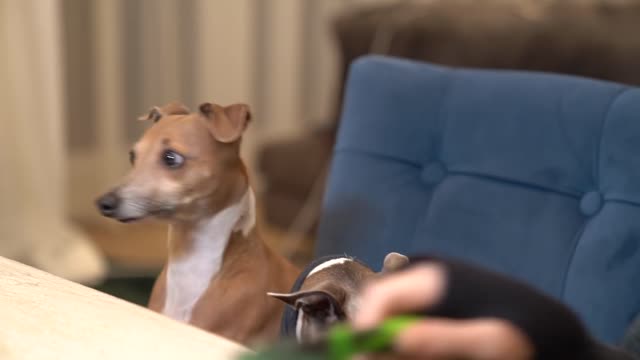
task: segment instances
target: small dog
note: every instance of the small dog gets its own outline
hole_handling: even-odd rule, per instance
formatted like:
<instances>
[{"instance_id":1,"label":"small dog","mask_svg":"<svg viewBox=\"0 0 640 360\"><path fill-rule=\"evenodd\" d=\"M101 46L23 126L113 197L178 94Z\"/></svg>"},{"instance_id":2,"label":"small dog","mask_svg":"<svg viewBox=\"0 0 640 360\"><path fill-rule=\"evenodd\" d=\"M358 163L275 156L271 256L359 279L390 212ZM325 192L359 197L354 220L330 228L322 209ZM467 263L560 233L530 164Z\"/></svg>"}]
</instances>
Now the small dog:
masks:
<instances>
[{"instance_id":1,"label":"small dog","mask_svg":"<svg viewBox=\"0 0 640 360\"><path fill-rule=\"evenodd\" d=\"M245 167L239 156L241 138L250 120L249 107L241 103L224 107L210 103L201 104L197 112L190 112L184 105L174 102L161 107L155 107L141 119L154 122L129 153L133 168L123 182L97 200L97 206L103 215L126 223L152 216L169 222L168 242L169 254L167 263L156 281L148 307L180 321L188 323L247 345L276 339L284 307L282 303L265 295L268 290L288 291L299 273L298 269L267 246L260 238L256 230L255 200Z\"/></svg>"},{"instance_id":2,"label":"small dog","mask_svg":"<svg viewBox=\"0 0 640 360\"><path fill-rule=\"evenodd\" d=\"M281 300L295 310L295 317L290 318L295 321L295 336L297 341L301 343L311 343L321 339L325 336L328 329L335 323L349 320L358 308L359 304L359 292L363 284L367 281L378 275L368 266L352 258L344 256L345 257L335 257L317 264L310 269L307 275L303 273L298 281L302 281L298 290L290 293L268 293L268 295ZM409 261L406 256L393 252L385 256L382 274L394 271L406 265ZM287 326L287 316L285 319L284 330L291 326Z\"/></svg>"}]
</instances>

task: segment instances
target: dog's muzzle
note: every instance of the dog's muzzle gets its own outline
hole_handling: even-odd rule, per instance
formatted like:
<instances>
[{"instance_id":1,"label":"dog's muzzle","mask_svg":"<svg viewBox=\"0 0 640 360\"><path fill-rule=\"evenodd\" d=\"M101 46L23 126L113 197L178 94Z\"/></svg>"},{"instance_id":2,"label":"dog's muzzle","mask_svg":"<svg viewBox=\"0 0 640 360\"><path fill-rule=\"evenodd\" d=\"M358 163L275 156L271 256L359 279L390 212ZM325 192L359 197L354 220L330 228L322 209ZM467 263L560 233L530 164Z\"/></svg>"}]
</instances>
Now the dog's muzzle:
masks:
<instances>
[{"instance_id":1,"label":"dog's muzzle","mask_svg":"<svg viewBox=\"0 0 640 360\"><path fill-rule=\"evenodd\" d=\"M121 201L119 196L113 192L109 192L104 195L96 200L96 205L101 213L103 215L107 217L115 217L116 214Z\"/></svg>"}]
</instances>

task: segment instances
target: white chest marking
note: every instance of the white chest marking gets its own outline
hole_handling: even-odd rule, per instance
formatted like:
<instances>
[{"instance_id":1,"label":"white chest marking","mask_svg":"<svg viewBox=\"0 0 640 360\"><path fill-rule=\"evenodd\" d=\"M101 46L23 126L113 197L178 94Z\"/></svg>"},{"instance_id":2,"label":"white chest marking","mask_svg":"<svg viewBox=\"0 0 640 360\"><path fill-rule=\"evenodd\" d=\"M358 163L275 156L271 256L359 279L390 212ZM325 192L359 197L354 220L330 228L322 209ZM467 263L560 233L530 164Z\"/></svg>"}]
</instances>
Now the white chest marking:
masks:
<instances>
[{"instance_id":1,"label":"white chest marking","mask_svg":"<svg viewBox=\"0 0 640 360\"><path fill-rule=\"evenodd\" d=\"M197 227L193 232L192 244L188 252L178 257L169 259L167 270L166 298L163 310L163 314L181 322L189 322L193 308L221 268L225 249L232 233L236 231L241 231L245 237L251 231L255 224L255 198L252 190L249 189L239 202L221 211L210 218L199 223ZM169 231L169 241L171 241L172 230L170 226Z\"/></svg>"}]
</instances>

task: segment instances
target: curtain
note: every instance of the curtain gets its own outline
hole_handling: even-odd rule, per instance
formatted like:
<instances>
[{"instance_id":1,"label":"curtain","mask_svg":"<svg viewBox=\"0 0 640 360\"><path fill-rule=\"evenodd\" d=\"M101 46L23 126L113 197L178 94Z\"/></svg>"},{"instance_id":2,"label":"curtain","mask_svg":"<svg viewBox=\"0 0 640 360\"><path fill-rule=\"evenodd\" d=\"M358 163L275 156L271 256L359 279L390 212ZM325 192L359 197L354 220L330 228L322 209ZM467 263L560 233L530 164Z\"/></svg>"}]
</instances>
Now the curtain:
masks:
<instances>
[{"instance_id":1,"label":"curtain","mask_svg":"<svg viewBox=\"0 0 640 360\"><path fill-rule=\"evenodd\" d=\"M66 160L64 132L65 117L63 83L64 78L60 24L60 3L55 0L38 1L34 0L0 0L0 118L0 255L14 259L77 282L88 283L98 282L105 276L106 268L104 259L84 234L75 229L68 221L65 187L66 183Z\"/></svg>"}]
</instances>

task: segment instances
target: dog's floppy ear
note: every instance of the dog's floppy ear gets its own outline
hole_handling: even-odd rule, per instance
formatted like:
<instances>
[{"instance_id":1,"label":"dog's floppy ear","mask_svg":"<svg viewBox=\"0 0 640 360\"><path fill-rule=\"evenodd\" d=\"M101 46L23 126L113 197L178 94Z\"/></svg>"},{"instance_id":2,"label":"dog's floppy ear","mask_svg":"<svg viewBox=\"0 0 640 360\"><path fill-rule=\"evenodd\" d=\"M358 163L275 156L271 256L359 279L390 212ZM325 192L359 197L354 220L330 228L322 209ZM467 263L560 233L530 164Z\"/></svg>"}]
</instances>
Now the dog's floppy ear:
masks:
<instances>
[{"instance_id":1,"label":"dog's floppy ear","mask_svg":"<svg viewBox=\"0 0 640 360\"><path fill-rule=\"evenodd\" d=\"M152 120L154 123L158 121L163 115L161 111L160 107L154 106L148 111L149 112L138 117L138 120L143 121L145 121Z\"/></svg>"},{"instance_id":2,"label":"dog's floppy ear","mask_svg":"<svg viewBox=\"0 0 640 360\"><path fill-rule=\"evenodd\" d=\"M295 304L298 299L305 296L311 292L308 291L297 291L299 292L285 293L281 293L267 292L267 295L282 301L288 305L294 308L295 308Z\"/></svg>"},{"instance_id":3,"label":"dog's floppy ear","mask_svg":"<svg viewBox=\"0 0 640 360\"><path fill-rule=\"evenodd\" d=\"M399 269L405 266L410 262L407 256L394 252L389 252L385 257L383 264L382 273L386 273L394 271Z\"/></svg>"},{"instance_id":4,"label":"dog's floppy ear","mask_svg":"<svg viewBox=\"0 0 640 360\"><path fill-rule=\"evenodd\" d=\"M273 293L267 293L267 295L278 299L297 310L301 310L306 315L313 319L324 321L334 319L340 320L345 319L345 313L338 301L333 295L327 292L319 290L313 290L309 291L301 291L287 294Z\"/></svg>"},{"instance_id":5,"label":"dog's floppy ear","mask_svg":"<svg viewBox=\"0 0 640 360\"><path fill-rule=\"evenodd\" d=\"M230 143L240 139L246 128L251 118L249 106L245 104L235 104L224 107L210 103L204 103L199 106L200 113L206 120L209 131L216 140L223 143Z\"/></svg>"},{"instance_id":6,"label":"dog's floppy ear","mask_svg":"<svg viewBox=\"0 0 640 360\"><path fill-rule=\"evenodd\" d=\"M141 116L137 119L143 121L152 120L154 123L160 120L163 116L189 114L189 110L186 106L179 102L171 102L161 107L155 106L150 109L148 113Z\"/></svg>"}]
</instances>

